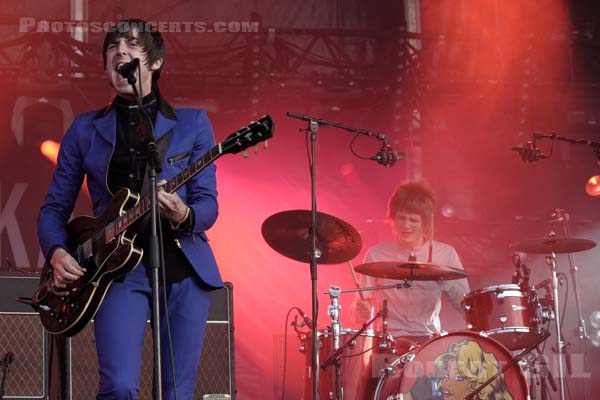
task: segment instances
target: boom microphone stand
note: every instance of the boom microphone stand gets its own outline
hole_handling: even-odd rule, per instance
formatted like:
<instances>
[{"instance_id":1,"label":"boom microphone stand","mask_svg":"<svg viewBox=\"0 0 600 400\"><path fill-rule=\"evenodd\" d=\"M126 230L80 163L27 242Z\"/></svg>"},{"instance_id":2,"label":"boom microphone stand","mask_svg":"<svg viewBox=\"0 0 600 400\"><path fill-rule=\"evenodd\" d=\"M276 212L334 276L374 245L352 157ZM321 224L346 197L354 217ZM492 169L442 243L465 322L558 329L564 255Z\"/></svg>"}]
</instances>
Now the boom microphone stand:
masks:
<instances>
[{"instance_id":1,"label":"boom microphone stand","mask_svg":"<svg viewBox=\"0 0 600 400\"><path fill-rule=\"evenodd\" d=\"M310 116L293 112L286 112L287 116L309 122L306 132L310 132L310 151L309 162L311 177L311 217L312 222L311 231L310 270L312 286L311 292L312 302L312 317L313 321L312 334L312 343L311 368L313 380L312 400L318 400L319 374L318 345L317 329L318 321L317 274L317 261L321 254L320 250L317 247L317 213L315 153L315 145L319 126L331 126L346 130L355 133L369 136L373 136L381 140L385 140L385 135L361 129L356 129L337 123L315 118ZM380 152L375 159L384 166L391 166L396 160L406 155L394 152L386 147L384 152Z\"/></svg>"}]
</instances>

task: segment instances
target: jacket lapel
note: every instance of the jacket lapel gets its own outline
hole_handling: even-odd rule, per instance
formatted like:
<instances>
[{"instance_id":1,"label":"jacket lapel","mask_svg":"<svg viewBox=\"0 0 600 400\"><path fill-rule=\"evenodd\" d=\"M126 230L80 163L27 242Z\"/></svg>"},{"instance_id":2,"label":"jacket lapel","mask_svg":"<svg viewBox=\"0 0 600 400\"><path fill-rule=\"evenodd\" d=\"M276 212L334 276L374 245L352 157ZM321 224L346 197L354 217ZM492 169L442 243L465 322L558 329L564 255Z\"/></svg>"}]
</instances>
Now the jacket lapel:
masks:
<instances>
[{"instance_id":1,"label":"jacket lapel","mask_svg":"<svg viewBox=\"0 0 600 400\"><path fill-rule=\"evenodd\" d=\"M154 129L154 133L155 141L157 141L176 125L176 120L167 118L159 111L157 114Z\"/></svg>"},{"instance_id":2,"label":"jacket lapel","mask_svg":"<svg viewBox=\"0 0 600 400\"><path fill-rule=\"evenodd\" d=\"M109 113L102 117L97 119L93 120L93 124L102 137L109 143L114 147L116 140L116 111L112 108Z\"/></svg>"}]
</instances>

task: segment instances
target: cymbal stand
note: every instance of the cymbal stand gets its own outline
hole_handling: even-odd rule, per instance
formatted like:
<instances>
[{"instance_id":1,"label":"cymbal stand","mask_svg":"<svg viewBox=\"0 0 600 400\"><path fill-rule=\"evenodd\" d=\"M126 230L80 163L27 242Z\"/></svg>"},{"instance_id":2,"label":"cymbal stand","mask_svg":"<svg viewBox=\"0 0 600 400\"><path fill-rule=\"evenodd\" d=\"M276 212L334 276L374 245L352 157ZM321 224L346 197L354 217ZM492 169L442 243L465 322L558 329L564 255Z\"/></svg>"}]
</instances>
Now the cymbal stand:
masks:
<instances>
[{"instance_id":1,"label":"cymbal stand","mask_svg":"<svg viewBox=\"0 0 600 400\"><path fill-rule=\"evenodd\" d=\"M331 324L333 336L333 343L336 354L340 347L340 338L341 324L339 320L339 311L341 307L339 304L339 297L341 293L341 288L332 285L329 290L331 304L328 308L328 314L331 318ZM343 393L341 369L341 365L339 361L339 355L335 360L335 388L334 399L343 400ZM326 363L333 359L331 358L321 367L326 368L328 364Z\"/></svg>"},{"instance_id":2,"label":"cymbal stand","mask_svg":"<svg viewBox=\"0 0 600 400\"><path fill-rule=\"evenodd\" d=\"M328 292L330 296L331 304L328 308L328 312L331 319L331 323L333 336L334 352L321 366L324 370L332 364L335 366L335 388L334 399L339 400L343 400L344 397L342 381L342 371L340 359L345 349L357 338L377 319L383 316L383 312L379 312L369 321L364 324L353 336L349 338L347 342L340 346L340 338L341 324L339 320L339 311L341 307L339 303L339 297L343 291L339 287L332 285ZM345 290L349 292L354 290Z\"/></svg>"},{"instance_id":3,"label":"cymbal stand","mask_svg":"<svg viewBox=\"0 0 600 400\"><path fill-rule=\"evenodd\" d=\"M569 266L577 311L578 321L578 334L583 360L584 373L588 373L588 365L589 357L587 345L589 338L586 329L586 323L583 317L580 296L578 289L578 281L577 276L578 268L575 264L573 253L568 253ZM563 230L565 237L571 237L570 226L569 224L570 216L564 209L557 208L553 210L552 216L557 221L562 222ZM589 399L589 385L588 380L585 376L583 380L584 398L585 400Z\"/></svg>"},{"instance_id":4,"label":"cymbal stand","mask_svg":"<svg viewBox=\"0 0 600 400\"><path fill-rule=\"evenodd\" d=\"M557 349L559 372L560 400L565 400L565 378L563 361L564 351L564 343L561 331L561 319L559 303L558 288L558 278L556 264L556 253L552 251L551 255L546 257L546 264L550 267L552 275L552 285L555 315Z\"/></svg>"}]
</instances>

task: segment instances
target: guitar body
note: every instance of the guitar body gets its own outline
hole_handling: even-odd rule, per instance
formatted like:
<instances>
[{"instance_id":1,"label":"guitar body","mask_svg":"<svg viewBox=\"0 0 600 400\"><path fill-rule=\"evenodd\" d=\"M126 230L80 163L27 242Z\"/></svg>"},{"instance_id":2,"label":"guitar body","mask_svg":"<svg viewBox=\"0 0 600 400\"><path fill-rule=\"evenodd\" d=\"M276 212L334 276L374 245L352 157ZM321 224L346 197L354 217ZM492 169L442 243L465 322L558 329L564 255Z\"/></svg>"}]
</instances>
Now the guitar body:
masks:
<instances>
[{"instance_id":1,"label":"guitar body","mask_svg":"<svg viewBox=\"0 0 600 400\"><path fill-rule=\"evenodd\" d=\"M103 213L97 219L87 216L75 218L67 225L68 247L71 254L80 265L87 270L81 278L64 288L56 288L53 284L53 268L47 263L43 267L38 288L31 298L20 298L16 300L32 306L39 313L42 324L50 334L72 336L78 333L94 317L112 282L117 278L123 276L134 269L142 259L143 250L135 246L136 232L142 217L149 212L150 200L146 198L142 200L125 187L117 192ZM164 184L164 190L169 193L173 193L191 178L224 154L234 154L265 141L273 136L273 122L270 116L264 116L258 120L228 136L226 140L216 145Z\"/></svg>"},{"instance_id":2,"label":"guitar body","mask_svg":"<svg viewBox=\"0 0 600 400\"><path fill-rule=\"evenodd\" d=\"M45 264L41 275L40 286L34 297L34 301L49 308L39 310L41 322L49 333L70 336L77 334L94 316L111 284L117 278L123 276L134 269L142 259L143 251L135 246L135 231L124 231L108 242L104 241L103 232L108 224L136 204L139 198L127 189L121 189L113 198L103 213L97 218L84 216L73 219L67 226L69 250L74 251L92 237L93 249L89 257L83 257L75 253L71 253L87 271L81 278L63 289L52 287L53 278L52 267Z\"/></svg>"}]
</instances>

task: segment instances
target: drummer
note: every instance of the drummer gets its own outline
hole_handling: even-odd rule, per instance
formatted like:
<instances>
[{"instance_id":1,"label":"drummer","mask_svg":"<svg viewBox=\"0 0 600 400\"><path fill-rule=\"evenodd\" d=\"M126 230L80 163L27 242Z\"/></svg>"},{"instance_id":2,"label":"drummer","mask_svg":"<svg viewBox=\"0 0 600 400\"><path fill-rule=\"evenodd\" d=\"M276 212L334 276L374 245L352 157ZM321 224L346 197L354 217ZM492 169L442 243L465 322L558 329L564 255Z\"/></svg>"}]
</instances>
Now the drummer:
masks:
<instances>
[{"instance_id":1,"label":"drummer","mask_svg":"<svg viewBox=\"0 0 600 400\"><path fill-rule=\"evenodd\" d=\"M435 196L430 186L424 181L402 183L398 186L390 198L388 206L388 216L396 239L377 244L368 250L364 259L364 263L387 261L410 261L428 262L463 269L460 259L455 249L447 244L432 240L433 222L433 215L435 208ZM363 322L369 319L373 305L382 310L384 300L387 300L388 316L388 331L396 338L403 337L411 342L424 343L434 334L440 333L442 329L440 321L441 297L442 291L446 294L453 307L463 313L460 303L464 294L469 293L469 286L466 279L440 281L422 281L414 280L411 287L407 289L389 289L358 293L355 298L351 307L356 322ZM361 287L370 287L397 284L397 280L361 275L360 280Z\"/></svg>"}]
</instances>

